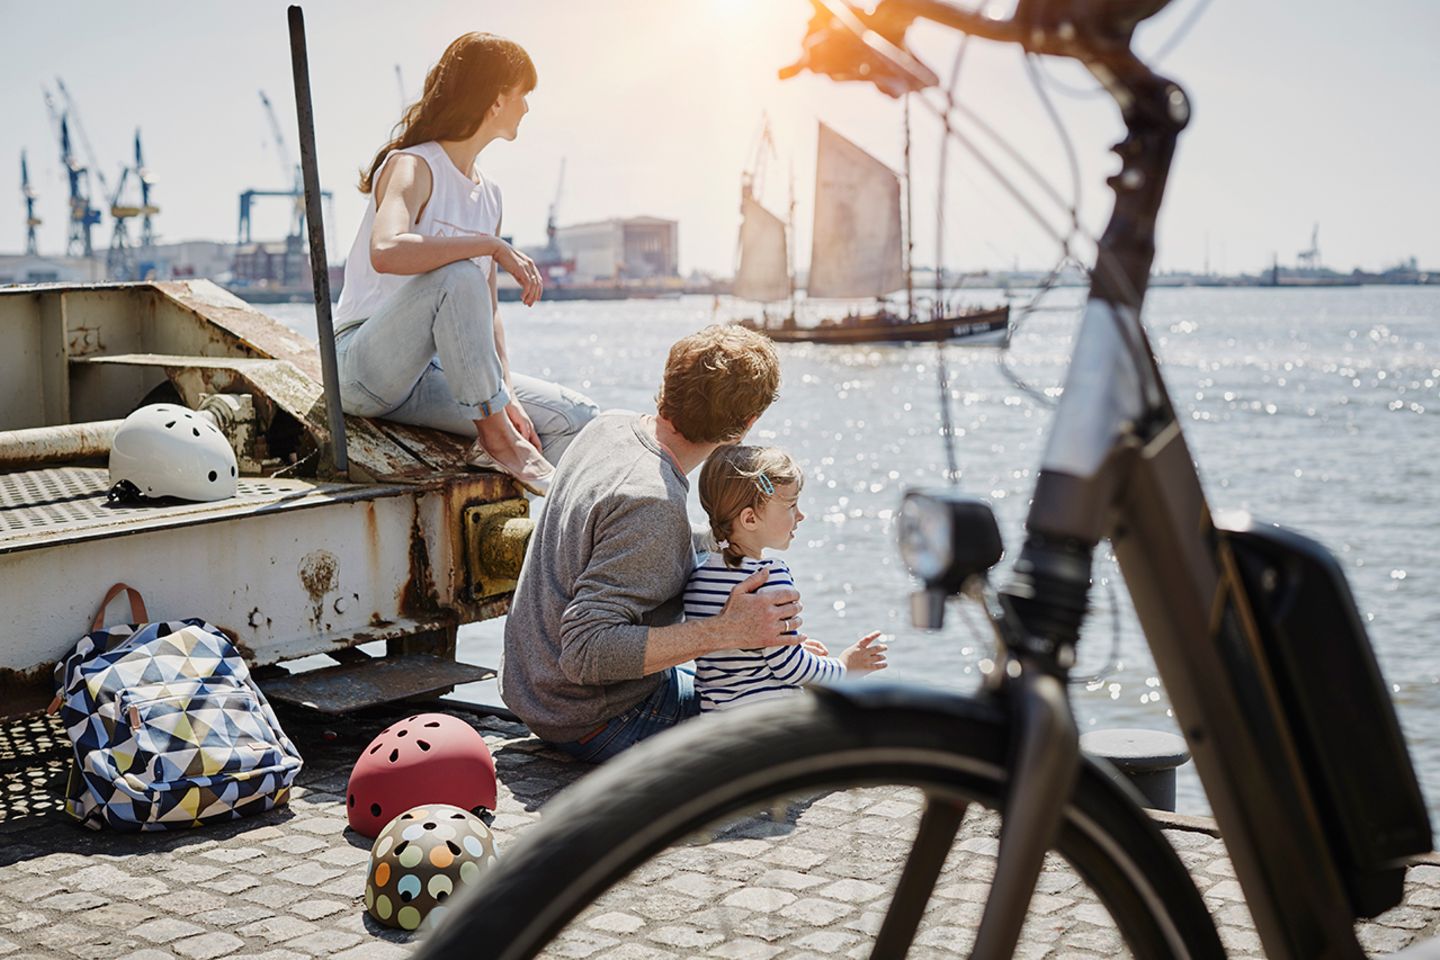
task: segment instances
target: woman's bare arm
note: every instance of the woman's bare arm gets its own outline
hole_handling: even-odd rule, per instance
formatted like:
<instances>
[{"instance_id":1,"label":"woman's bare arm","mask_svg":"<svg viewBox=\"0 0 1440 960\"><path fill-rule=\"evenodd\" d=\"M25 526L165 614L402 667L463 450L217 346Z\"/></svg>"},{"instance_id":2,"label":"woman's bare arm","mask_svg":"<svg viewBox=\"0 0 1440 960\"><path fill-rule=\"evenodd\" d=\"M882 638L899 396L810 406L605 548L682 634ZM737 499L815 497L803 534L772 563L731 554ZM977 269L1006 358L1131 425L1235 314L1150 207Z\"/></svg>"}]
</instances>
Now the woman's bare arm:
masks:
<instances>
[{"instance_id":1,"label":"woman's bare arm","mask_svg":"<svg viewBox=\"0 0 1440 960\"><path fill-rule=\"evenodd\" d=\"M482 256L494 256L503 244L498 237L484 234L452 237L425 236L412 231L431 196L433 180L429 166L421 158L401 153L386 164L377 181L374 192L377 208L370 239L370 257L372 266L379 273L414 275L428 272L456 261Z\"/></svg>"}]
</instances>

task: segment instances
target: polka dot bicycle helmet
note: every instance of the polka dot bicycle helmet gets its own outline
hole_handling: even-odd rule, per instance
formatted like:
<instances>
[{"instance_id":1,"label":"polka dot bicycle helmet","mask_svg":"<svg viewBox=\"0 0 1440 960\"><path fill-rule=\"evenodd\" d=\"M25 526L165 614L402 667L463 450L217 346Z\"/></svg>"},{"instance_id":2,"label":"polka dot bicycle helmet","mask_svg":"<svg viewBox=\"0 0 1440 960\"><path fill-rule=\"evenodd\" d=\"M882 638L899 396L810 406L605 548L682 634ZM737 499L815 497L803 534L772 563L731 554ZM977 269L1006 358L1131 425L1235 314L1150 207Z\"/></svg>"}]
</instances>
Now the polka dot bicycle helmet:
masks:
<instances>
[{"instance_id":1,"label":"polka dot bicycle helmet","mask_svg":"<svg viewBox=\"0 0 1440 960\"><path fill-rule=\"evenodd\" d=\"M171 497L192 501L216 501L234 496L237 488L237 459L229 443L208 417L175 404L152 404L138 408L123 420L112 440L109 461L110 500L156 499Z\"/></svg>"},{"instance_id":2,"label":"polka dot bicycle helmet","mask_svg":"<svg viewBox=\"0 0 1440 960\"><path fill-rule=\"evenodd\" d=\"M493 834L480 818L460 808L444 804L427 804L405 811L391 821L380 834L372 848L364 898L367 912L383 925L415 931L424 921L429 928L438 923L444 912L443 903L466 884L471 883L496 860Z\"/></svg>"},{"instance_id":3,"label":"polka dot bicycle helmet","mask_svg":"<svg viewBox=\"0 0 1440 960\"><path fill-rule=\"evenodd\" d=\"M446 714L429 713L409 717L386 728L366 747L351 772L347 788L347 815L350 826L363 836L374 837L401 812L421 804L445 803L473 812L483 809L495 810L497 789L494 761L481 734L463 720Z\"/></svg>"}]
</instances>

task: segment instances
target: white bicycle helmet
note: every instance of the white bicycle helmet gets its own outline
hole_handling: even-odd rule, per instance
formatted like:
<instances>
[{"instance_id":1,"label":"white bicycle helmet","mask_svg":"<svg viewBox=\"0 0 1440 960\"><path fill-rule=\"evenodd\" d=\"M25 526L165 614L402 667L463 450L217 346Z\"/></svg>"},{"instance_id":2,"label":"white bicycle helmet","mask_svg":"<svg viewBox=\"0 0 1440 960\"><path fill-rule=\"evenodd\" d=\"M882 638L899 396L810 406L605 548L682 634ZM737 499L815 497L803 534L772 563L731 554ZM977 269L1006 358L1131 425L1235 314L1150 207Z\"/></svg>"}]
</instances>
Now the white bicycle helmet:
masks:
<instances>
[{"instance_id":1,"label":"white bicycle helmet","mask_svg":"<svg viewBox=\"0 0 1440 960\"><path fill-rule=\"evenodd\" d=\"M152 404L137 409L124 420L113 438L109 460L110 500L173 497L193 501L214 501L234 496L237 488L237 461L229 442L208 418L184 407L171 404Z\"/></svg>"}]
</instances>

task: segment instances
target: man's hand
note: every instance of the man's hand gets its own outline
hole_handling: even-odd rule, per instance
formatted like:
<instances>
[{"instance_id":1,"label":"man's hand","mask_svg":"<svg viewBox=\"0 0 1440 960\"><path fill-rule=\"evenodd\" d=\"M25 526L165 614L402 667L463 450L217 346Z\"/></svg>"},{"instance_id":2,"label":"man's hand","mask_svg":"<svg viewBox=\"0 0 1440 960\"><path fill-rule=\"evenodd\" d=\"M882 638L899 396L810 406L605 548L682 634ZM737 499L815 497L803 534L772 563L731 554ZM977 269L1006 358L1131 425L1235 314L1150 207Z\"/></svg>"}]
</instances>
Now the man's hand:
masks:
<instances>
[{"instance_id":1,"label":"man's hand","mask_svg":"<svg viewBox=\"0 0 1440 960\"><path fill-rule=\"evenodd\" d=\"M720 632L722 643L717 648L784 646L803 642L806 638L797 632L803 622L799 615L802 608L798 592L791 588L769 590L762 594L756 592L768 581L769 568L762 568L735 587L717 619L722 627Z\"/></svg>"},{"instance_id":2,"label":"man's hand","mask_svg":"<svg viewBox=\"0 0 1440 960\"><path fill-rule=\"evenodd\" d=\"M543 282L538 269L531 258L511 245L497 238L497 246L494 256L495 262L515 279L522 289L521 301L528 307L541 298L543 290Z\"/></svg>"},{"instance_id":3,"label":"man's hand","mask_svg":"<svg viewBox=\"0 0 1440 960\"><path fill-rule=\"evenodd\" d=\"M840 660L846 669L847 673L859 675L884 669L887 665L885 653L888 648L886 644L877 642L882 635L880 632L873 632L863 637L855 644L848 648L839 655Z\"/></svg>"}]
</instances>

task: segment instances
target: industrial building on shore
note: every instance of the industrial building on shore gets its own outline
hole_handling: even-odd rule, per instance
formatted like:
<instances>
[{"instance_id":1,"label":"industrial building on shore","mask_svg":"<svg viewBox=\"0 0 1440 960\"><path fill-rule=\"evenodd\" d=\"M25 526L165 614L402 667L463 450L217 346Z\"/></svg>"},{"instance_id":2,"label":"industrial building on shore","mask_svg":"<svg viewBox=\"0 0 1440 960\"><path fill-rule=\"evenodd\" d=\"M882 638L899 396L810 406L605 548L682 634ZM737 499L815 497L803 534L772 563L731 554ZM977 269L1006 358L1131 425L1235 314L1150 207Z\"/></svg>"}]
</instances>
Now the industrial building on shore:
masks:
<instances>
[{"instance_id":1,"label":"industrial building on shore","mask_svg":"<svg viewBox=\"0 0 1440 960\"><path fill-rule=\"evenodd\" d=\"M564 260L573 264L570 278L579 283L622 283L628 280L653 281L679 277L678 258L678 222L654 217L635 217L610 219L557 228L555 241Z\"/></svg>"}]
</instances>

